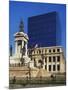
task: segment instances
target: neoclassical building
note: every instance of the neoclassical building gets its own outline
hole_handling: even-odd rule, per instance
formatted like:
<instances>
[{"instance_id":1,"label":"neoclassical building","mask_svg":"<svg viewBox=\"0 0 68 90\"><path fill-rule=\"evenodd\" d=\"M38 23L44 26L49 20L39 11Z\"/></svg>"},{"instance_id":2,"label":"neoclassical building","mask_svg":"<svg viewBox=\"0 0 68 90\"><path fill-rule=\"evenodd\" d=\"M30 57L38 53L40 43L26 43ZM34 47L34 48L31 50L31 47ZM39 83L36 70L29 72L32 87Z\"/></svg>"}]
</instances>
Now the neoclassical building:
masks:
<instances>
[{"instance_id":1,"label":"neoclassical building","mask_svg":"<svg viewBox=\"0 0 68 90\"><path fill-rule=\"evenodd\" d=\"M31 59L34 63L34 67L41 68L50 73L64 73L65 71L65 60L63 48L60 46L54 46L50 47L43 47L37 48L39 47L31 49L28 50L28 54Z\"/></svg>"}]
</instances>

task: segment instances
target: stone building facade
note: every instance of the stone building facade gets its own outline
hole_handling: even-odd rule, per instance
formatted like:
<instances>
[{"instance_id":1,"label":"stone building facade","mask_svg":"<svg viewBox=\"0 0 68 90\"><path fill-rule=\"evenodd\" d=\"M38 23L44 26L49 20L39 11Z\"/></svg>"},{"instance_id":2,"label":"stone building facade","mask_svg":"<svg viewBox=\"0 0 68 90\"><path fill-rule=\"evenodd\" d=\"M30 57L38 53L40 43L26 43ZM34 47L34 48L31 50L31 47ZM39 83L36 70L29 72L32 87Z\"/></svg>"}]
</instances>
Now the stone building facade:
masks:
<instances>
[{"instance_id":1,"label":"stone building facade","mask_svg":"<svg viewBox=\"0 0 68 90\"><path fill-rule=\"evenodd\" d=\"M55 46L51 47L43 47L31 49L28 50L28 54L31 59L34 63L34 67L39 68L41 68L50 73L64 73L65 71L65 60L63 48L60 46Z\"/></svg>"}]
</instances>

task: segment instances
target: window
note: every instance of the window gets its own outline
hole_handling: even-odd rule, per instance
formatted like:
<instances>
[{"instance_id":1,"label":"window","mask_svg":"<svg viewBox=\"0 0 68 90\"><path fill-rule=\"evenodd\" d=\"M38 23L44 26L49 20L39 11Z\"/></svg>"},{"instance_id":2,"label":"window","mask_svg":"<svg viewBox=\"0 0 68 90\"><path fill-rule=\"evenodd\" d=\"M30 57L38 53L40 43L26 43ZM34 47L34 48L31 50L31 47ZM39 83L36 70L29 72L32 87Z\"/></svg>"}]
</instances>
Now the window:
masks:
<instances>
[{"instance_id":1,"label":"window","mask_svg":"<svg viewBox=\"0 0 68 90\"><path fill-rule=\"evenodd\" d=\"M49 52L51 52L51 49L49 49Z\"/></svg>"},{"instance_id":2,"label":"window","mask_svg":"<svg viewBox=\"0 0 68 90\"><path fill-rule=\"evenodd\" d=\"M41 52L41 50L39 50L39 55Z\"/></svg>"},{"instance_id":3,"label":"window","mask_svg":"<svg viewBox=\"0 0 68 90\"><path fill-rule=\"evenodd\" d=\"M51 57L49 57L49 62L51 62Z\"/></svg>"},{"instance_id":4,"label":"window","mask_svg":"<svg viewBox=\"0 0 68 90\"><path fill-rule=\"evenodd\" d=\"M45 69L46 71L47 67L45 64Z\"/></svg>"},{"instance_id":5,"label":"window","mask_svg":"<svg viewBox=\"0 0 68 90\"><path fill-rule=\"evenodd\" d=\"M53 49L53 52L55 52L55 49Z\"/></svg>"},{"instance_id":6,"label":"window","mask_svg":"<svg viewBox=\"0 0 68 90\"><path fill-rule=\"evenodd\" d=\"M60 62L60 56L57 56L57 62Z\"/></svg>"},{"instance_id":7,"label":"window","mask_svg":"<svg viewBox=\"0 0 68 90\"><path fill-rule=\"evenodd\" d=\"M36 61L34 57L34 65L36 68Z\"/></svg>"},{"instance_id":8,"label":"window","mask_svg":"<svg viewBox=\"0 0 68 90\"><path fill-rule=\"evenodd\" d=\"M53 62L57 61L56 60L56 57L54 55L53 57Z\"/></svg>"},{"instance_id":9,"label":"window","mask_svg":"<svg viewBox=\"0 0 68 90\"><path fill-rule=\"evenodd\" d=\"M38 50L37 53L38 55Z\"/></svg>"},{"instance_id":10,"label":"window","mask_svg":"<svg viewBox=\"0 0 68 90\"><path fill-rule=\"evenodd\" d=\"M57 52L60 52L60 49L57 49Z\"/></svg>"},{"instance_id":11,"label":"window","mask_svg":"<svg viewBox=\"0 0 68 90\"><path fill-rule=\"evenodd\" d=\"M54 64L53 66L53 71L57 70L56 69L56 66Z\"/></svg>"},{"instance_id":12,"label":"window","mask_svg":"<svg viewBox=\"0 0 68 90\"><path fill-rule=\"evenodd\" d=\"M51 65L49 65L49 71L51 71Z\"/></svg>"},{"instance_id":13,"label":"window","mask_svg":"<svg viewBox=\"0 0 68 90\"><path fill-rule=\"evenodd\" d=\"M60 65L57 65L57 70L60 71Z\"/></svg>"},{"instance_id":14,"label":"window","mask_svg":"<svg viewBox=\"0 0 68 90\"><path fill-rule=\"evenodd\" d=\"M44 51L47 52L47 50Z\"/></svg>"},{"instance_id":15,"label":"window","mask_svg":"<svg viewBox=\"0 0 68 90\"><path fill-rule=\"evenodd\" d=\"M38 63L42 63L42 62L41 58L39 61L38 59Z\"/></svg>"}]
</instances>

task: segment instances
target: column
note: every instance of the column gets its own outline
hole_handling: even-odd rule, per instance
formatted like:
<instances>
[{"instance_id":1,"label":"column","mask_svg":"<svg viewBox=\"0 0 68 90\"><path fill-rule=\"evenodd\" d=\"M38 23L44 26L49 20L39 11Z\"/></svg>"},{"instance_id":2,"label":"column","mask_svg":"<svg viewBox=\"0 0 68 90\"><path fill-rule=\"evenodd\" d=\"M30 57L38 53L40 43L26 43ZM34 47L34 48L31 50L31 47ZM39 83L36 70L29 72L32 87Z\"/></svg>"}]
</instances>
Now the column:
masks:
<instances>
[{"instance_id":1,"label":"column","mask_svg":"<svg viewBox=\"0 0 68 90\"><path fill-rule=\"evenodd\" d=\"M27 56L27 42L25 45L25 56Z\"/></svg>"},{"instance_id":2,"label":"column","mask_svg":"<svg viewBox=\"0 0 68 90\"><path fill-rule=\"evenodd\" d=\"M24 41L22 41L22 49L24 46Z\"/></svg>"},{"instance_id":3,"label":"column","mask_svg":"<svg viewBox=\"0 0 68 90\"><path fill-rule=\"evenodd\" d=\"M17 41L15 41L15 54L17 54Z\"/></svg>"}]
</instances>

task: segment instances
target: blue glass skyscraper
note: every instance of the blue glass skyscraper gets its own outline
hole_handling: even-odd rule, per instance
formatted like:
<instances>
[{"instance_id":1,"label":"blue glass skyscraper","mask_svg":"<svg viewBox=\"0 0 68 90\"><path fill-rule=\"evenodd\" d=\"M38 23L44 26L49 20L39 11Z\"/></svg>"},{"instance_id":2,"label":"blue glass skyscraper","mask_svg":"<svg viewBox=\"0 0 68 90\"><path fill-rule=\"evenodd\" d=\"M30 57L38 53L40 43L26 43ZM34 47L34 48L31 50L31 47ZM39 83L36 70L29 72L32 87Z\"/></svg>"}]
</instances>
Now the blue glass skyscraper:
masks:
<instances>
[{"instance_id":1,"label":"blue glass skyscraper","mask_svg":"<svg viewBox=\"0 0 68 90\"><path fill-rule=\"evenodd\" d=\"M39 15L31 17L28 18L28 34L29 38L28 47L31 47L36 45L37 43L38 47L46 47L60 45L61 37L61 32L59 19L58 14L57 12L50 12L50 13Z\"/></svg>"}]
</instances>

